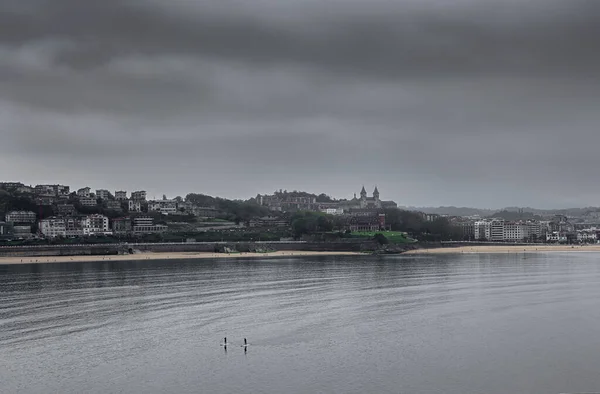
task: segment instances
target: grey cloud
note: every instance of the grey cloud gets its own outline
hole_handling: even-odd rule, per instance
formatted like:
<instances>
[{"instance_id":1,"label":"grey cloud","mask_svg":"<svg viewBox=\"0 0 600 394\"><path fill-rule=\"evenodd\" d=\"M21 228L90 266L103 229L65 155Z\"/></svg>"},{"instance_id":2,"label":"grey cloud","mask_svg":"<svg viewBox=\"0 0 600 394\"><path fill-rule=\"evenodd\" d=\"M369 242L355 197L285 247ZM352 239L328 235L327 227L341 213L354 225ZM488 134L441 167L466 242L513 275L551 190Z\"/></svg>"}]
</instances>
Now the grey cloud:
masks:
<instances>
[{"instance_id":1,"label":"grey cloud","mask_svg":"<svg viewBox=\"0 0 600 394\"><path fill-rule=\"evenodd\" d=\"M101 62L128 53L154 53L189 54L262 64L284 63L303 64L332 71L394 77L459 74L536 74L548 72L561 73L567 72L594 73L600 62L596 37L600 36L600 28L596 22L600 7L597 2L576 0L568 2L544 1L517 2L463 1L454 6L431 6L430 2L399 1L372 1L367 5L354 2L257 2L243 7L240 2L162 2L111 0L90 3L73 0L37 0L37 7L30 6L28 10L12 10L9 2L0 21L0 34L4 40L17 45L48 36L62 37L83 43L79 50L63 52L59 60L73 67L95 67ZM189 5L181 12L177 12L182 3Z\"/></svg>"},{"instance_id":2,"label":"grey cloud","mask_svg":"<svg viewBox=\"0 0 600 394\"><path fill-rule=\"evenodd\" d=\"M599 92L598 87L600 5L593 1L428 1L282 0L158 1L4 0L0 7L0 178L42 182L99 183L101 187L146 188L157 194L181 194L193 190L244 198L278 188L315 190L349 198L360 184L378 184L384 196L407 205L445 204L487 206L520 205L550 206L578 202L587 206L600 188L587 181L595 176Z\"/></svg>"}]
</instances>

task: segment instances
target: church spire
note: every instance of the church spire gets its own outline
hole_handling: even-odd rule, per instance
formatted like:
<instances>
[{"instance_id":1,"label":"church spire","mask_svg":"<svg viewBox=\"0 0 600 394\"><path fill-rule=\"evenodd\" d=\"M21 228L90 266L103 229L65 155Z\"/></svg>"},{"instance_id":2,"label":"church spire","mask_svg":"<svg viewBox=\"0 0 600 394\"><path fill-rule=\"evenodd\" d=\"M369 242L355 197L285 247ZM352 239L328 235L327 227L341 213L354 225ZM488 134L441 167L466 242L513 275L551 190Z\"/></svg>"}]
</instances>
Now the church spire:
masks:
<instances>
[{"instance_id":1,"label":"church spire","mask_svg":"<svg viewBox=\"0 0 600 394\"><path fill-rule=\"evenodd\" d=\"M377 201L379 198L379 192L377 186L375 186L375 188L373 192L373 196Z\"/></svg>"},{"instance_id":2,"label":"church spire","mask_svg":"<svg viewBox=\"0 0 600 394\"><path fill-rule=\"evenodd\" d=\"M360 193L361 197L366 197L367 193L364 187L364 184Z\"/></svg>"}]
</instances>

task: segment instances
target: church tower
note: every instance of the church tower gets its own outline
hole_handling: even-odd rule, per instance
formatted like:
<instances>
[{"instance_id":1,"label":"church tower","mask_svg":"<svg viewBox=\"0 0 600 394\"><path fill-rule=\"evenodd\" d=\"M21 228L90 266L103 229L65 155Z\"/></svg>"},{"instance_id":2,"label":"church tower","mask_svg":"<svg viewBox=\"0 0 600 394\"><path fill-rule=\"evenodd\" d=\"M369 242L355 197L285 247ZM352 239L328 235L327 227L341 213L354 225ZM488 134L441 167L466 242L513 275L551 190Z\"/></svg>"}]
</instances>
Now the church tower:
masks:
<instances>
[{"instance_id":1,"label":"church tower","mask_svg":"<svg viewBox=\"0 0 600 394\"><path fill-rule=\"evenodd\" d=\"M379 201L379 192L377 187L376 186L373 193L373 197L375 201Z\"/></svg>"},{"instance_id":2,"label":"church tower","mask_svg":"<svg viewBox=\"0 0 600 394\"><path fill-rule=\"evenodd\" d=\"M360 191L360 195L362 200L366 200L367 196L367 193L363 185L361 192Z\"/></svg>"}]
</instances>

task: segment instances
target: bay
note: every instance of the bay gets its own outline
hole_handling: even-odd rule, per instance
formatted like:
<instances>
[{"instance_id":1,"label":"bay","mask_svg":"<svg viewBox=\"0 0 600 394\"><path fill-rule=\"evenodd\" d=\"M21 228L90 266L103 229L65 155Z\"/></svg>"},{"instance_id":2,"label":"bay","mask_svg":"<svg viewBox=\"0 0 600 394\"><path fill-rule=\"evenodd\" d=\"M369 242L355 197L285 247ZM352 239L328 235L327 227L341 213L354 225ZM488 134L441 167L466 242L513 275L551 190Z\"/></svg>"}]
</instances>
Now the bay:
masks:
<instances>
[{"instance_id":1,"label":"bay","mask_svg":"<svg viewBox=\"0 0 600 394\"><path fill-rule=\"evenodd\" d=\"M571 252L567 253L393 256L379 257L352 256L233 260L199 260L79 263L0 266L0 379L2 393L233 393L547 393L600 391L600 253ZM225 350L220 344L226 336L230 344ZM245 337L250 344L245 352L242 346Z\"/></svg>"}]
</instances>

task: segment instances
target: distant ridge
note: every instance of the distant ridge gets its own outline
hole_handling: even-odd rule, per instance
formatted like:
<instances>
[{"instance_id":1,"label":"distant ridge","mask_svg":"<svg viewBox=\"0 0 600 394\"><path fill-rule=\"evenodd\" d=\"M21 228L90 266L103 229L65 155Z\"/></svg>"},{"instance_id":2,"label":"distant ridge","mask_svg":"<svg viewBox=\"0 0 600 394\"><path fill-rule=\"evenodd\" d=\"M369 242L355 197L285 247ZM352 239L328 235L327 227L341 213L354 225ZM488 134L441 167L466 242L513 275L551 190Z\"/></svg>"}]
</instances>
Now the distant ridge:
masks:
<instances>
[{"instance_id":1,"label":"distant ridge","mask_svg":"<svg viewBox=\"0 0 600 394\"><path fill-rule=\"evenodd\" d=\"M471 216L478 215L482 217L488 217L500 212L506 211L511 212L519 212L520 209L525 213L530 213L536 216L552 216L556 215L575 216L585 216L593 212L600 212L600 207L571 208L561 209L539 209L528 207L509 207L498 209L488 209L465 207L446 206L434 207L423 207L405 206L399 208L412 211L418 211L426 213L453 216Z\"/></svg>"}]
</instances>

